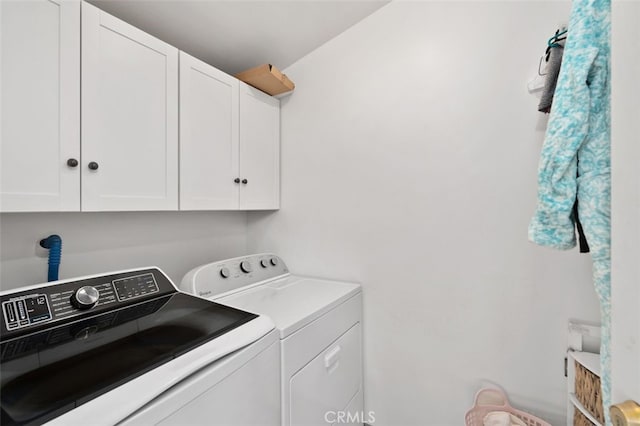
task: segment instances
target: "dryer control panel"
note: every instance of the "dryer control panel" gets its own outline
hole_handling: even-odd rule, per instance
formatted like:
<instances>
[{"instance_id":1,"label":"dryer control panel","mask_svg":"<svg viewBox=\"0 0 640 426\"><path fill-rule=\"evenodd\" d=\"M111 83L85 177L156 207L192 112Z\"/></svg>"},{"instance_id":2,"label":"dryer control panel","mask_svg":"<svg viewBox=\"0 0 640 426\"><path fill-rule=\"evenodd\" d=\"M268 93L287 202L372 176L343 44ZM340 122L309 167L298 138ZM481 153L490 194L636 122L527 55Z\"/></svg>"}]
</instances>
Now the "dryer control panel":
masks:
<instances>
[{"instance_id":1,"label":"dryer control panel","mask_svg":"<svg viewBox=\"0 0 640 426\"><path fill-rule=\"evenodd\" d=\"M2 340L35 331L43 325L98 313L177 291L169 279L158 268L145 269L77 279L39 285L23 291L5 293L0 296L2 332Z\"/></svg>"},{"instance_id":2,"label":"dryer control panel","mask_svg":"<svg viewBox=\"0 0 640 426\"><path fill-rule=\"evenodd\" d=\"M186 274L179 287L185 292L207 298L228 293L241 288L280 276L284 277L289 275L289 270L281 258L273 254L263 253L210 263L194 269Z\"/></svg>"}]
</instances>

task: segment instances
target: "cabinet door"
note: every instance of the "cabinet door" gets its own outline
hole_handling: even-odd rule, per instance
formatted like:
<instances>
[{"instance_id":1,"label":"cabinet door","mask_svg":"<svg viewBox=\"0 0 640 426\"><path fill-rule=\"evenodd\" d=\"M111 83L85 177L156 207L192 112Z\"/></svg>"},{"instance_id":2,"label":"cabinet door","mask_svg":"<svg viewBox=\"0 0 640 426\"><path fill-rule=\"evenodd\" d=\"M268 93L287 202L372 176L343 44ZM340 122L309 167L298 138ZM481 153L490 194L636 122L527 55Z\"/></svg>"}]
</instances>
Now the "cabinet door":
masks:
<instances>
[{"instance_id":1,"label":"cabinet door","mask_svg":"<svg viewBox=\"0 0 640 426\"><path fill-rule=\"evenodd\" d=\"M241 83L240 94L240 176L242 180L240 195L240 210L278 209L280 204L280 107L279 100Z\"/></svg>"},{"instance_id":2,"label":"cabinet door","mask_svg":"<svg viewBox=\"0 0 640 426\"><path fill-rule=\"evenodd\" d=\"M237 209L239 186L234 180L238 178L238 115L239 81L209 65L180 51L180 210L206 210Z\"/></svg>"},{"instance_id":3,"label":"cabinet door","mask_svg":"<svg viewBox=\"0 0 640 426\"><path fill-rule=\"evenodd\" d=\"M87 3L82 3L82 209L86 211L139 210L178 210L178 50L163 42Z\"/></svg>"},{"instance_id":4,"label":"cabinet door","mask_svg":"<svg viewBox=\"0 0 640 426\"><path fill-rule=\"evenodd\" d=\"M0 191L0 209L5 212L18 211L78 211L80 207L80 184L79 167L67 167L67 160L80 158L80 3L75 1L34 0L30 1L0 1L1 65L0 90L1 94Z\"/></svg>"}]
</instances>

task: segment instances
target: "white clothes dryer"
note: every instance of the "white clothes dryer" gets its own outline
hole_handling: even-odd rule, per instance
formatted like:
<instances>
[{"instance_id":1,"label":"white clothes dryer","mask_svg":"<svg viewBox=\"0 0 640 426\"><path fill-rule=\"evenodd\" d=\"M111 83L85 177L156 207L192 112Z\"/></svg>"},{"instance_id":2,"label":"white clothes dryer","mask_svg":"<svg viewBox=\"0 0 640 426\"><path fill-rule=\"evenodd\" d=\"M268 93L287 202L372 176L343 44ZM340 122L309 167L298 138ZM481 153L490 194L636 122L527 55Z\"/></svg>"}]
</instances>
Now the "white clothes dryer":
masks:
<instances>
[{"instance_id":1,"label":"white clothes dryer","mask_svg":"<svg viewBox=\"0 0 640 426\"><path fill-rule=\"evenodd\" d=\"M283 260L272 254L257 254L212 263L195 268L184 277L180 285L181 290L210 299L218 303L272 318L279 333L281 350L281 380L282 424L288 426L343 424L362 424L364 419L362 369L362 294L360 284L335 281L292 275Z\"/></svg>"}]
</instances>

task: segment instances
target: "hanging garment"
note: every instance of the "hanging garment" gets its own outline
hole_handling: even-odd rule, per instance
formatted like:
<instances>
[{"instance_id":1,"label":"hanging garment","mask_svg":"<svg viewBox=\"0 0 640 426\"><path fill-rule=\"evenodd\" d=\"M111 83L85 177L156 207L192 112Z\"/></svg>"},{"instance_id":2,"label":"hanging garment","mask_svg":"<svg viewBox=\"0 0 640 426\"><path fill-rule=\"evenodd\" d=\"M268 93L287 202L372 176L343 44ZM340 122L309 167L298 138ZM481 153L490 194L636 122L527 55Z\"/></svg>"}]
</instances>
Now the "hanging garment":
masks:
<instances>
[{"instance_id":1,"label":"hanging garment","mask_svg":"<svg viewBox=\"0 0 640 426\"><path fill-rule=\"evenodd\" d=\"M550 48L549 57L546 68L546 74L545 83L541 98L538 107L538 111L546 113L550 112L561 66L564 48L564 40L555 42L556 46Z\"/></svg>"},{"instance_id":2,"label":"hanging garment","mask_svg":"<svg viewBox=\"0 0 640 426\"><path fill-rule=\"evenodd\" d=\"M610 190L610 0L574 0L563 58L539 166L538 187L538 206L529 227L529 239L537 244L562 249L569 249L576 245L572 208L577 198L579 216L592 256L594 285L600 300L602 324L601 357L601 381L606 424L611 425L608 408L611 404L610 371Z\"/></svg>"}]
</instances>

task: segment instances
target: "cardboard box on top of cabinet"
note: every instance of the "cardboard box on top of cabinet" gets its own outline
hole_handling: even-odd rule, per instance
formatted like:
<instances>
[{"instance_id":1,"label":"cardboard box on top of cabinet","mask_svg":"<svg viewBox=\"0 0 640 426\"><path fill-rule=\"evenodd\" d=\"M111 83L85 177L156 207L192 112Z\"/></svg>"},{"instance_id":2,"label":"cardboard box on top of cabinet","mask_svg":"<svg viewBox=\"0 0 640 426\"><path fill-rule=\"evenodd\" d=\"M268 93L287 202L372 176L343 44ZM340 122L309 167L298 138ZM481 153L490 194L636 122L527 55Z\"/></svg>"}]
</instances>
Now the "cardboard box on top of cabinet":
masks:
<instances>
[{"instance_id":1,"label":"cardboard box on top of cabinet","mask_svg":"<svg viewBox=\"0 0 640 426\"><path fill-rule=\"evenodd\" d=\"M290 79L274 66L270 64L264 64L259 66L242 72L235 75L235 77L244 82L270 95L278 95L295 90L295 85Z\"/></svg>"}]
</instances>

